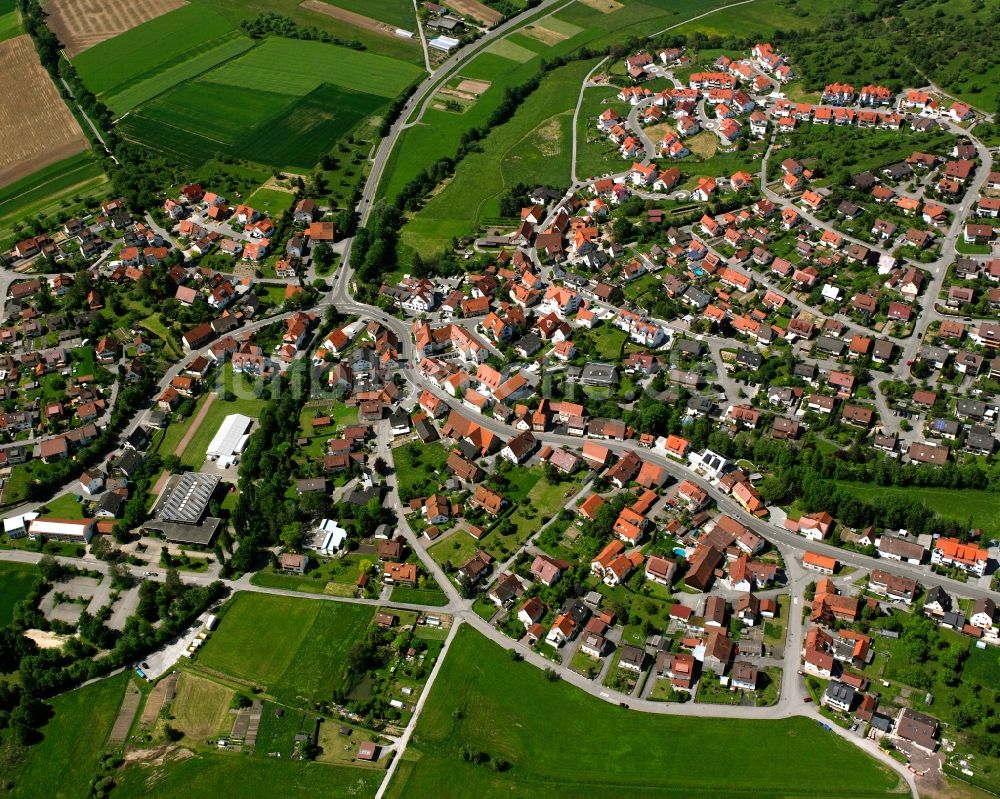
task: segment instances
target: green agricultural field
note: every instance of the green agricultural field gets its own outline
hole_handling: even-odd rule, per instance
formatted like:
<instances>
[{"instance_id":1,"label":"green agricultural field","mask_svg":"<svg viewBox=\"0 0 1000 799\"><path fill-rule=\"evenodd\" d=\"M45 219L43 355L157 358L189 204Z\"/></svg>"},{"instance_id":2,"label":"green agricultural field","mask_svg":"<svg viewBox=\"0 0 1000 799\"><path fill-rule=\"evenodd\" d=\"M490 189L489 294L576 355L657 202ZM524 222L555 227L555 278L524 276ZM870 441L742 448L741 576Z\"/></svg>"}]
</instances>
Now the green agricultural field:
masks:
<instances>
[{"instance_id":1,"label":"green agricultural field","mask_svg":"<svg viewBox=\"0 0 1000 799\"><path fill-rule=\"evenodd\" d=\"M74 60L74 66L91 91L99 95L113 94L127 87L150 78L169 68L197 58L203 53L218 47L220 38L233 35L235 25L206 5L192 3L149 21L120 35L86 50Z\"/></svg>"},{"instance_id":2,"label":"green agricultural field","mask_svg":"<svg viewBox=\"0 0 1000 799\"><path fill-rule=\"evenodd\" d=\"M538 55L538 51L517 43L511 40L511 36L497 41L486 48L484 52L493 54L518 63L524 63L532 59Z\"/></svg>"},{"instance_id":3,"label":"green agricultural field","mask_svg":"<svg viewBox=\"0 0 1000 799\"><path fill-rule=\"evenodd\" d=\"M242 36L236 36L229 38L224 38L210 43L210 47L143 80L136 81L115 94L108 97L104 100L114 113L120 115L161 94L179 84L192 79L249 50L254 44L249 38Z\"/></svg>"},{"instance_id":4,"label":"green agricultural field","mask_svg":"<svg viewBox=\"0 0 1000 799\"><path fill-rule=\"evenodd\" d=\"M212 82L240 86L252 86L257 90L304 96L325 83L390 98L396 96L422 74L420 69L391 58L363 51L358 51L318 42L277 38L270 38L243 56L227 63L211 73Z\"/></svg>"},{"instance_id":5,"label":"green agricultural field","mask_svg":"<svg viewBox=\"0 0 1000 799\"><path fill-rule=\"evenodd\" d=\"M122 119L119 128L126 137L167 155L192 169L219 155L242 158L284 169L308 171L340 139L387 103L385 98L400 90L417 71L392 59L315 42L269 38L265 43L190 82L182 83L141 105ZM372 93L353 90L344 83L372 86ZM341 74L340 62L350 70Z\"/></svg>"},{"instance_id":6,"label":"green agricultural field","mask_svg":"<svg viewBox=\"0 0 1000 799\"><path fill-rule=\"evenodd\" d=\"M323 84L266 124L260 126L235 148L235 153L240 156L265 162L282 168L311 170L322 155L328 152L333 144L358 126L365 118L379 110L384 104L384 99L376 95L353 91L329 84Z\"/></svg>"},{"instance_id":7,"label":"green agricultural field","mask_svg":"<svg viewBox=\"0 0 1000 799\"><path fill-rule=\"evenodd\" d=\"M257 797L282 797L286 799L311 799L320 795L326 799L363 799L374 796L384 772L369 769L260 757L244 757L208 752L151 769L143 766L132 766L123 771L114 791L115 799L145 799L152 794L148 780L155 779L155 796L159 799L212 799L232 793L236 786L241 794Z\"/></svg>"},{"instance_id":8,"label":"green agricultural field","mask_svg":"<svg viewBox=\"0 0 1000 799\"><path fill-rule=\"evenodd\" d=\"M863 501L874 503L889 496L916 497L927 507L946 519L981 528L986 536L1000 537L1000 495L987 491L923 487L918 490L905 487L895 487L845 481L834 481L837 485Z\"/></svg>"},{"instance_id":9,"label":"green agricultural field","mask_svg":"<svg viewBox=\"0 0 1000 799\"><path fill-rule=\"evenodd\" d=\"M0 246L6 247L15 236L14 223L42 214L51 215L67 207L77 207L88 200L104 199L108 192L107 179L99 162L91 150L87 150L51 165L0 189Z\"/></svg>"},{"instance_id":10,"label":"green agricultural field","mask_svg":"<svg viewBox=\"0 0 1000 799\"><path fill-rule=\"evenodd\" d=\"M55 715L42 729L43 740L28 749L18 772L3 779L11 779L16 785L8 795L13 799L36 799L43 796L52 799L78 799L89 795L89 784L96 771L108 737L122 701L129 674L121 674L64 694L50 701ZM56 767L56 764L72 764L71 768Z\"/></svg>"},{"instance_id":11,"label":"green agricultural field","mask_svg":"<svg viewBox=\"0 0 1000 799\"><path fill-rule=\"evenodd\" d=\"M3 12L2 9L7 7L7 3L0 7L0 42L15 37L21 33L21 26L19 17L17 12L13 10Z\"/></svg>"},{"instance_id":12,"label":"green agricultural field","mask_svg":"<svg viewBox=\"0 0 1000 799\"><path fill-rule=\"evenodd\" d=\"M12 621L14 606L26 597L39 576L38 568L33 565L11 562L0 562L0 628L4 627Z\"/></svg>"},{"instance_id":13,"label":"green agricultural field","mask_svg":"<svg viewBox=\"0 0 1000 799\"><path fill-rule=\"evenodd\" d=\"M320 610L320 603L288 598L254 594L238 594L225 611L218 628L199 652L199 663L207 667L220 670L240 678L271 685L278 681L292 663L296 653L308 634Z\"/></svg>"},{"instance_id":14,"label":"green agricultural field","mask_svg":"<svg viewBox=\"0 0 1000 799\"><path fill-rule=\"evenodd\" d=\"M453 237L473 233L477 225L500 215L499 199L515 183L546 184L562 187L569 186L572 143L572 111L576 102L576 92L567 90L580 82L596 62L572 62L548 76L541 87L523 103L510 121L495 129L481 144L480 150L467 156L453 180L410 220L403 232L403 242L424 255L448 246Z\"/></svg>"},{"instance_id":15,"label":"green agricultural field","mask_svg":"<svg viewBox=\"0 0 1000 799\"><path fill-rule=\"evenodd\" d=\"M411 0L323 0L330 4L367 17L379 20L393 26L408 30L414 31L416 27L416 15Z\"/></svg>"},{"instance_id":16,"label":"green agricultural field","mask_svg":"<svg viewBox=\"0 0 1000 799\"><path fill-rule=\"evenodd\" d=\"M180 153L199 151L199 139L208 142L208 147L221 152L231 151L251 131L271 120L294 104L294 96L233 85L217 84L205 79L183 84L151 101L124 119L120 127L125 134L156 149L163 145L165 149L177 148ZM213 107L226 109L226 113L206 114L206 109Z\"/></svg>"},{"instance_id":17,"label":"green agricultural field","mask_svg":"<svg viewBox=\"0 0 1000 799\"><path fill-rule=\"evenodd\" d=\"M470 629L463 629L456 637L421 716L402 765L386 796L410 799L460 797L558 797L683 796L687 799L726 797L884 797L896 788L899 778L839 737L826 732L814 721L800 718L778 721L721 720L643 714L609 705L563 682L549 683L538 669L526 663L512 664L509 654ZM462 752L470 750L508 761L511 769L502 773L463 761ZM766 741L768 757L760 757L760 741ZM581 756L581 752L601 753L599 757Z\"/></svg>"},{"instance_id":18,"label":"green agricultural field","mask_svg":"<svg viewBox=\"0 0 1000 799\"><path fill-rule=\"evenodd\" d=\"M374 609L368 606L334 602L322 602L318 613L302 644L297 650L292 665L272 687L273 692L281 698L291 701L301 698L310 702L329 700L333 691L343 680L347 652L357 642L363 640L374 616ZM303 602L315 602L312 600L299 600Z\"/></svg>"},{"instance_id":19,"label":"green agricultural field","mask_svg":"<svg viewBox=\"0 0 1000 799\"><path fill-rule=\"evenodd\" d=\"M374 614L373 607L255 594L240 594L227 609L218 629L201 650L198 661L203 665L267 687L269 693L289 702L328 700L333 689L342 677L346 654L352 645L363 638Z\"/></svg>"}]
</instances>

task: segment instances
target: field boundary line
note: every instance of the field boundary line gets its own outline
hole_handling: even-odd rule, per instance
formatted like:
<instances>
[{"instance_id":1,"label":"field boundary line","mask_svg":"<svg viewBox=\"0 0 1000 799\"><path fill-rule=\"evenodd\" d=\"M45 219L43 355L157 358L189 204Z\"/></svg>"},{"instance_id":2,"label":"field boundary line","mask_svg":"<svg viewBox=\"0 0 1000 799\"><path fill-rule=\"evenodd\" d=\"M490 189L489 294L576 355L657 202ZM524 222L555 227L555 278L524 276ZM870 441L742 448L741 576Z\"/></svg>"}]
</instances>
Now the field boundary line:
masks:
<instances>
[{"instance_id":1,"label":"field boundary line","mask_svg":"<svg viewBox=\"0 0 1000 799\"><path fill-rule=\"evenodd\" d=\"M208 410L214 402L217 396L214 392L209 392L206 400L191 421L191 423L180 441L179 441L174 454L181 458L207 414Z\"/></svg>"}]
</instances>

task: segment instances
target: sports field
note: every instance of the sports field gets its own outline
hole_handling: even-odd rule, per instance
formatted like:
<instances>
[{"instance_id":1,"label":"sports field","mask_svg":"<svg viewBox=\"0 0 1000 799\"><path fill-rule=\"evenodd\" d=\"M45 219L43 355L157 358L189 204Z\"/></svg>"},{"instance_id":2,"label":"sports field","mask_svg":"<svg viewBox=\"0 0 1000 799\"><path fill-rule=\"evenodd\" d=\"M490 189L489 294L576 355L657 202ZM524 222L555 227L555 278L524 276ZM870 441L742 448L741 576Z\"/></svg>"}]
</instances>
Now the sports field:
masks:
<instances>
[{"instance_id":1,"label":"sports field","mask_svg":"<svg viewBox=\"0 0 1000 799\"><path fill-rule=\"evenodd\" d=\"M374 615L372 607L256 594L239 594L227 609L218 629L198 655L200 664L267 687L268 692L286 701L301 699L312 701L328 700L331 692L342 676L346 653L354 643L362 638Z\"/></svg>"},{"instance_id":2,"label":"sports field","mask_svg":"<svg viewBox=\"0 0 1000 799\"><path fill-rule=\"evenodd\" d=\"M898 778L840 737L824 731L816 722L802 718L778 721L747 721L661 716L619 709L562 682L549 683L540 670L526 663L512 663L508 653L470 629L462 629L454 640L387 797L413 799L475 796L481 799L497 797L684 797L690 799L781 797L785 799L886 797L897 786ZM462 760L463 749L508 761L512 767L503 773Z\"/></svg>"},{"instance_id":3,"label":"sports field","mask_svg":"<svg viewBox=\"0 0 1000 799\"><path fill-rule=\"evenodd\" d=\"M4 90L0 98L0 140L4 145L0 150L0 187L29 176L36 171L87 149L88 142L75 118L60 96L49 75L40 63L31 38L26 34L0 42L0 74L4 79Z\"/></svg>"},{"instance_id":4,"label":"sports field","mask_svg":"<svg viewBox=\"0 0 1000 799\"><path fill-rule=\"evenodd\" d=\"M15 781L15 788L9 793L10 799L36 799L41 796L50 799L78 799L89 795L89 785L120 707L129 674L121 674L64 694L50 701L55 715L42 729L43 740L26 751L25 759L17 772L3 779Z\"/></svg>"},{"instance_id":5,"label":"sports field","mask_svg":"<svg viewBox=\"0 0 1000 799\"><path fill-rule=\"evenodd\" d=\"M39 576L38 568L32 565L10 562L0 562L0 627L4 627L12 621L14 606L25 598Z\"/></svg>"},{"instance_id":6,"label":"sports field","mask_svg":"<svg viewBox=\"0 0 1000 799\"><path fill-rule=\"evenodd\" d=\"M204 464L208 447L226 417L233 414L242 414L256 419L266 405L266 400L247 397L240 397L230 402L217 398L211 405L182 453L178 453L185 464L196 469Z\"/></svg>"},{"instance_id":7,"label":"sports field","mask_svg":"<svg viewBox=\"0 0 1000 799\"><path fill-rule=\"evenodd\" d=\"M116 799L147 799L153 795L158 799L215 799L237 793L249 797L281 797L285 799L366 799L374 796L383 773L377 770L264 757L245 757L208 752L156 768L130 767L122 772L113 794Z\"/></svg>"},{"instance_id":8,"label":"sports field","mask_svg":"<svg viewBox=\"0 0 1000 799\"><path fill-rule=\"evenodd\" d=\"M246 204L274 217L279 217L290 207L296 196L291 192L261 187L246 199Z\"/></svg>"}]
</instances>

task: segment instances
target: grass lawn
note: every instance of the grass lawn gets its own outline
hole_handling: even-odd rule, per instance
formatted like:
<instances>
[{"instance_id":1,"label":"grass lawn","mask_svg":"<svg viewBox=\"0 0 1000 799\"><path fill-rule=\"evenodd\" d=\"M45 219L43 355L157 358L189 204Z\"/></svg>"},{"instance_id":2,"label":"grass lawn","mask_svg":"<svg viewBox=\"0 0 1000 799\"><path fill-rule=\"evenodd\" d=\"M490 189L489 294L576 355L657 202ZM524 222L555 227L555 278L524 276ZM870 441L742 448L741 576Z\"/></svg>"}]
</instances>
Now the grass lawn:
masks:
<instances>
[{"instance_id":1,"label":"grass lawn","mask_svg":"<svg viewBox=\"0 0 1000 799\"><path fill-rule=\"evenodd\" d=\"M15 788L8 794L13 799L33 799L44 796L50 799L77 799L89 795L89 783L96 771L108 737L119 710L129 675L124 673L60 696L50 701L55 715L42 729L43 741L28 749L19 775L14 778Z\"/></svg>"},{"instance_id":2,"label":"grass lawn","mask_svg":"<svg viewBox=\"0 0 1000 799\"><path fill-rule=\"evenodd\" d=\"M784 594L777 596L778 606L778 613L774 619L764 619L765 641L772 646L779 646L784 644L787 632L787 627L789 603L789 595Z\"/></svg>"},{"instance_id":3,"label":"grass lawn","mask_svg":"<svg viewBox=\"0 0 1000 799\"><path fill-rule=\"evenodd\" d=\"M441 481L447 476L445 468L448 452L439 442L426 445L413 442L400 447L393 448L392 455L397 477L399 493L404 502L413 497L429 494L435 490Z\"/></svg>"},{"instance_id":4,"label":"grass lawn","mask_svg":"<svg viewBox=\"0 0 1000 799\"><path fill-rule=\"evenodd\" d=\"M228 607L218 629L202 649L199 658L200 664L267 687L270 694L288 702L328 700L335 683L341 679L346 651L362 638L375 613L372 607L254 594L240 594Z\"/></svg>"},{"instance_id":5,"label":"grass lawn","mask_svg":"<svg viewBox=\"0 0 1000 799\"><path fill-rule=\"evenodd\" d=\"M963 667L962 676L972 682L988 686L995 686L1000 685L1000 651L995 647L988 646L983 651L974 647L969 650L969 655Z\"/></svg>"},{"instance_id":6,"label":"grass lawn","mask_svg":"<svg viewBox=\"0 0 1000 799\"><path fill-rule=\"evenodd\" d=\"M48 515L66 519L81 519L85 516L82 505L74 494L64 494L45 504Z\"/></svg>"},{"instance_id":7,"label":"grass lawn","mask_svg":"<svg viewBox=\"0 0 1000 799\"><path fill-rule=\"evenodd\" d=\"M309 460L320 459L325 454L327 443L334 434L349 425L357 423L357 408L347 406L342 403L323 403L306 405L300 415L300 437L310 440L301 450L304 456ZM317 416L329 415L334 425L314 429L311 422Z\"/></svg>"},{"instance_id":8,"label":"grass lawn","mask_svg":"<svg viewBox=\"0 0 1000 799\"><path fill-rule=\"evenodd\" d=\"M439 566L449 562L457 568L469 560L482 546L490 550L490 534L482 542L478 541L466 532L460 530L451 534L445 539L433 545L427 551Z\"/></svg>"},{"instance_id":9,"label":"grass lawn","mask_svg":"<svg viewBox=\"0 0 1000 799\"><path fill-rule=\"evenodd\" d=\"M865 483L857 483L846 481L835 481L837 485L863 501L874 503L887 496L897 496L916 497L926 506L941 516L964 524L968 521L972 526L981 528L987 536L994 537L1000 536L1000 495L987 491L922 487L918 490L905 487L886 487Z\"/></svg>"},{"instance_id":10,"label":"grass lawn","mask_svg":"<svg viewBox=\"0 0 1000 799\"><path fill-rule=\"evenodd\" d=\"M578 649L571 659L569 665L572 670L590 679L595 678L600 671L601 665L601 661Z\"/></svg>"},{"instance_id":11,"label":"grass lawn","mask_svg":"<svg viewBox=\"0 0 1000 799\"><path fill-rule=\"evenodd\" d=\"M538 669L526 663L512 663L509 654L470 629L462 629L455 640L418 723L403 765L386 794L390 798L455 797L558 797L683 796L687 799L726 797L869 797L886 795L899 783L897 777L839 737L827 734L813 720L751 721L646 715L611 706L563 682L549 683ZM503 773L464 761L461 755L463 747L510 761L511 769ZM768 757L761 757L760 741L767 741ZM580 757L582 751L601 752L601 757ZM638 760L656 767L638 768Z\"/></svg>"},{"instance_id":12,"label":"grass lawn","mask_svg":"<svg viewBox=\"0 0 1000 799\"><path fill-rule=\"evenodd\" d=\"M297 651L308 634L320 610L320 603L291 598L252 594L239 594L225 609L218 628L200 650L198 659L200 664L246 679L270 685L278 681L291 665ZM260 646L261 638L267 639L267 646Z\"/></svg>"},{"instance_id":13,"label":"grass lawn","mask_svg":"<svg viewBox=\"0 0 1000 799\"><path fill-rule=\"evenodd\" d=\"M628 333L613 327L609 323L605 323L593 331L583 331L582 329L574 334L574 341L581 350L593 355L596 359L607 361L617 361L621 356L623 348L628 339Z\"/></svg>"},{"instance_id":14,"label":"grass lawn","mask_svg":"<svg viewBox=\"0 0 1000 799\"><path fill-rule=\"evenodd\" d=\"M280 796L289 799L311 799L320 795L327 799L364 799L375 795L382 773L376 770L262 757L241 757L211 752L207 752L185 760L171 762L167 767L158 767L155 772L140 766L133 766L122 772L114 793L116 799L145 799L152 794L147 781L155 776L155 796L159 799L216 799L236 788L246 796ZM61 774L62 770L52 769L53 774Z\"/></svg>"},{"instance_id":15,"label":"grass lawn","mask_svg":"<svg viewBox=\"0 0 1000 799\"><path fill-rule=\"evenodd\" d=\"M276 570L271 567L255 573L251 580L254 585L264 586L317 594L325 593L340 596L354 596L356 582L360 574L360 562L366 560L370 564L375 561L374 556L347 555L340 558L330 558L317 561L313 558L307 575L287 574Z\"/></svg>"},{"instance_id":16,"label":"grass lawn","mask_svg":"<svg viewBox=\"0 0 1000 799\"><path fill-rule=\"evenodd\" d=\"M158 452L163 455L175 454L178 445L207 399L211 392L206 392L197 398L194 412L182 421L174 422L170 422L164 431Z\"/></svg>"},{"instance_id":17,"label":"grass lawn","mask_svg":"<svg viewBox=\"0 0 1000 799\"><path fill-rule=\"evenodd\" d=\"M392 590L390 597L391 602L415 604L421 604L436 607L447 605L448 599L444 592L438 588L428 589L412 588L400 585L395 585Z\"/></svg>"},{"instance_id":18,"label":"grass lawn","mask_svg":"<svg viewBox=\"0 0 1000 799\"><path fill-rule=\"evenodd\" d=\"M0 628L4 627L12 621L14 606L26 597L39 576L37 566L13 562L0 562Z\"/></svg>"},{"instance_id":19,"label":"grass lawn","mask_svg":"<svg viewBox=\"0 0 1000 799\"><path fill-rule=\"evenodd\" d=\"M536 481L523 501L519 501L510 517L511 522L515 525L515 532L508 536L490 535L490 545L499 544L508 551L513 552L525 543L529 537L538 531L552 516L556 516L570 497L580 489L579 479L567 480L561 483L552 483L543 476L535 473Z\"/></svg>"}]
</instances>

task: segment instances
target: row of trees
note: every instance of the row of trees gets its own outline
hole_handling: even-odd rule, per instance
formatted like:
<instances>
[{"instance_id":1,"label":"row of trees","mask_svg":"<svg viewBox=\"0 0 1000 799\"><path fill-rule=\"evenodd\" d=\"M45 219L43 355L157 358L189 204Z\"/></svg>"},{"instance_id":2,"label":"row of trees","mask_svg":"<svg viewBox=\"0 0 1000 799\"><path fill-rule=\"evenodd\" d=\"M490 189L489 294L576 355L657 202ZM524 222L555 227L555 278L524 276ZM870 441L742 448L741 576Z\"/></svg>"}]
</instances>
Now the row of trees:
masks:
<instances>
[{"instance_id":1,"label":"row of trees","mask_svg":"<svg viewBox=\"0 0 1000 799\"><path fill-rule=\"evenodd\" d=\"M306 26L300 25L290 18L271 12L264 12L252 19L241 20L240 27L249 37L259 39L270 35L274 35L286 38L316 41L333 44L357 50L363 50L367 49L360 41L341 39L332 35L313 26Z\"/></svg>"},{"instance_id":2,"label":"row of trees","mask_svg":"<svg viewBox=\"0 0 1000 799\"><path fill-rule=\"evenodd\" d=\"M258 428L251 437L240 461L238 486L239 496L232 515L232 524L240 545L227 565L230 570L241 572L256 568L263 549L281 541L283 533L293 525L302 521L305 514L297 501L287 496L294 467L293 460L301 410L308 384L308 364L297 360L276 386L277 395L269 402L260 415Z\"/></svg>"}]
</instances>

